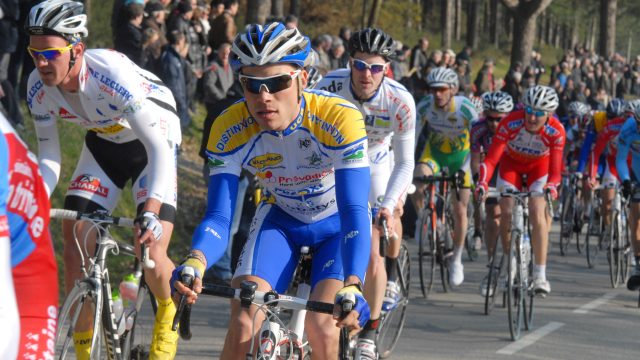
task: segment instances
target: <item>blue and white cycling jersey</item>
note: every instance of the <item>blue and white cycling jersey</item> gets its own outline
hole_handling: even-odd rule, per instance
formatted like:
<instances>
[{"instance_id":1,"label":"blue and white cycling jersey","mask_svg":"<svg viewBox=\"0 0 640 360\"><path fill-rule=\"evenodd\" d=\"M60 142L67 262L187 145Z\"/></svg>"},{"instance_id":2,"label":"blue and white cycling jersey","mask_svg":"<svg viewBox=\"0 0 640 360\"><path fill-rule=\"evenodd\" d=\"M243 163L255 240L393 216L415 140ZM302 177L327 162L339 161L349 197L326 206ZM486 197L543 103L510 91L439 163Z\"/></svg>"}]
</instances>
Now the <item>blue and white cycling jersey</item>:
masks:
<instances>
[{"instance_id":1,"label":"blue and white cycling jersey","mask_svg":"<svg viewBox=\"0 0 640 360\"><path fill-rule=\"evenodd\" d=\"M634 176L636 181L639 180L638 176L640 176L640 132L635 118L629 117L625 122L618 136L618 144L616 158L616 168L621 181L630 180L632 175ZM630 173L627 161L629 152L631 153L632 161L632 170L633 174Z\"/></svg>"}]
</instances>

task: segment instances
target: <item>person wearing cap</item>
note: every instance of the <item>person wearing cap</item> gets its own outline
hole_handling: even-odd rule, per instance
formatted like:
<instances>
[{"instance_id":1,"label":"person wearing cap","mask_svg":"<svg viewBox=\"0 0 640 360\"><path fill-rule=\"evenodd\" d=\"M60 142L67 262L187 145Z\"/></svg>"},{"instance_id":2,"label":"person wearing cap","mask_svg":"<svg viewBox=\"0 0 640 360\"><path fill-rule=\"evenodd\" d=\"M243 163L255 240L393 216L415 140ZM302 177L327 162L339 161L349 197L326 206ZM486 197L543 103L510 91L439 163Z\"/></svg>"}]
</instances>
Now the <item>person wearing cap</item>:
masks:
<instances>
[{"instance_id":1,"label":"person wearing cap","mask_svg":"<svg viewBox=\"0 0 640 360\"><path fill-rule=\"evenodd\" d=\"M48 195L52 195L59 180L61 164L61 143L57 125L57 121L68 121L87 129L82 150L64 199L64 208L80 212L113 211L126 184L130 181L137 212L134 231L135 244L147 243L150 258L155 261L155 269L144 269L145 280L157 301L157 306L149 359L172 359L176 354L178 335L171 328L175 307L170 297L169 279L174 266L167 253L177 206L177 150L181 140L180 122L176 114L176 104L170 90L152 73L142 69L121 53L106 49L87 49L82 39L88 35L87 20L82 3L68 0L49 0L34 6L30 11L27 28L30 37L28 49L36 68L30 75L27 90L27 104L34 119L39 148L38 160ZM86 240L89 245L95 240L89 225L84 222L63 220L65 289L68 293L81 275L81 258L75 242L75 235ZM77 359L89 359L92 340L99 336L99 330L92 328L90 309L84 309L73 334Z\"/></svg>"}]
</instances>

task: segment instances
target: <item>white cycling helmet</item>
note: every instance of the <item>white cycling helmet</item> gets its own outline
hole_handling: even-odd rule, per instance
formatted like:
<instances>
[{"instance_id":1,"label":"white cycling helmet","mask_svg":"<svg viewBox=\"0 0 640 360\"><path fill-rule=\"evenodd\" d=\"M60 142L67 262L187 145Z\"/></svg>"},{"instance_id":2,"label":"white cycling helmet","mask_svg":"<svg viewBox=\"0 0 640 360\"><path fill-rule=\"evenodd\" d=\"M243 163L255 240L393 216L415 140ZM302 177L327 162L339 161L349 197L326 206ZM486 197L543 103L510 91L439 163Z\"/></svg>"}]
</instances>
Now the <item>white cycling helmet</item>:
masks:
<instances>
[{"instance_id":1,"label":"white cycling helmet","mask_svg":"<svg viewBox=\"0 0 640 360\"><path fill-rule=\"evenodd\" d=\"M508 93L500 91L493 92L487 92L482 95L483 105L483 111L495 111L501 113L507 113L512 111L514 107L513 99Z\"/></svg>"},{"instance_id":2,"label":"white cycling helmet","mask_svg":"<svg viewBox=\"0 0 640 360\"><path fill-rule=\"evenodd\" d=\"M633 99L635 100L630 100L626 102L624 108L624 112L627 113L634 114L639 107L640 109L640 99Z\"/></svg>"},{"instance_id":3,"label":"white cycling helmet","mask_svg":"<svg viewBox=\"0 0 640 360\"><path fill-rule=\"evenodd\" d=\"M576 101L574 101L569 104L568 110L569 114L573 114L581 117L586 115L591 111L590 106L582 102Z\"/></svg>"},{"instance_id":4,"label":"white cycling helmet","mask_svg":"<svg viewBox=\"0 0 640 360\"><path fill-rule=\"evenodd\" d=\"M559 104L559 100L558 96L556 92L553 88L546 86L539 85L535 85L527 90L524 96L523 101L524 105L529 106L534 109L543 111L548 112L554 112Z\"/></svg>"},{"instance_id":5,"label":"white cycling helmet","mask_svg":"<svg viewBox=\"0 0 640 360\"><path fill-rule=\"evenodd\" d=\"M456 89L458 88L458 77L456 73L452 70L444 67L437 67L430 71L427 77L427 85L430 87L448 87Z\"/></svg>"},{"instance_id":6,"label":"white cycling helmet","mask_svg":"<svg viewBox=\"0 0 640 360\"><path fill-rule=\"evenodd\" d=\"M311 58L309 55L311 51L311 45L308 37L303 35L296 29L287 29L283 23L274 22L264 25L253 24L248 26L246 32L237 35L234 40L230 57L230 63L234 71L238 71L245 66L259 66L268 64L287 63L303 68L310 65Z\"/></svg>"},{"instance_id":7,"label":"white cycling helmet","mask_svg":"<svg viewBox=\"0 0 640 360\"><path fill-rule=\"evenodd\" d=\"M64 37L68 40L78 36L85 37L88 35L87 22L87 17L84 13L84 5L80 2L68 0L48 0L32 7L30 11L27 26L28 35L55 35Z\"/></svg>"}]
</instances>

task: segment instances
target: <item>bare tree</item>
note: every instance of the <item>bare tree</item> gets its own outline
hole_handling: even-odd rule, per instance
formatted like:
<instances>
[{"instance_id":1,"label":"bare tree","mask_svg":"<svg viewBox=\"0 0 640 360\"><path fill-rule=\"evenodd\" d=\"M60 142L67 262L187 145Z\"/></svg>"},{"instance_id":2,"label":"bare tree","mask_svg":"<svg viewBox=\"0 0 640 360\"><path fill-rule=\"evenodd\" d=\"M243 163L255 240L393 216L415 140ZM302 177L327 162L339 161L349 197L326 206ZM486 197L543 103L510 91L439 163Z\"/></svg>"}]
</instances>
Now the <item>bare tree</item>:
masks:
<instances>
[{"instance_id":1,"label":"bare tree","mask_svg":"<svg viewBox=\"0 0 640 360\"><path fill-rule=\"evenodd\" d=\"M467 45L471 47L475 50L478 46L479 38L478 34L479 32L480 18L479 14L480 0L469 0L467 4L467 37L466 41Z\"/></svg>"},{"instance_id":2,"label":"bare tree","mask_svg":"<svg viewBox=\"0 0 640 360\"><path fill-rule=\"evenodd\" d=\"M455 0L455 19L454 36L456 41L459 41L461 37L462 19L462 0Z\"/></svg>"},{"instance_id":3,"label":"bare tree","mask_svg":"<svg viewBox=\"0 0 640 360\"><path fill-rule=\"evenodd\" d=\"M284 17L284 1L282 0L272 0L271 13L271 15L275 17L282 18Z\"/></svg>"},{"instance_id":4,"label":"bare tree","mask_svg":"<svg viewBox=\"0 0 640 360\"><path fill-rule=\"evenodd\" d=\"M609 56L614 53L615 49L616 31L616 22L617 0L600 0L600 28L598 49L600 53L605 56Z\"/></svg>"},{"instance_id":5,"label":"bare tree","mask_svg":"<svg viewBox=\"0 0 640 360\"><path fill-rule=\"evenodd\" d=\"M490 8L490 23L489 32L490 42L496 46L498 45L498 28L499 30L498 23L498 6L499 0L490 0L489 6Z\"/></svg>"},{"instance_id":6,"label":"bare tree","mask_svg":"<svg viewBox=\"0 0 640 360\"><path fill-rule=\"evenodd\" d=\"M451 42L453 30L453 22L454 4L454 0L442 0L442 16L444 23L442 34L442 47L447 49L451 47Z\"/></svg>"},{"instance_id":7,"label":"bare tree","mask_svg":"<svg viewBox=\"0 0 640 360\"><path fill-rule=\"evenodd\" d=\"M247 8L246 21L248 24L255 23L264 24L271 11L271 0L248 0L247 4Z\"/></svg>"},{"instance_id":8,"label":"bare tree","mask_svg":"<svg viewBox=\"0 0 640 360\"><path fill-rule=\"evenodd\" d=\"M373 0L373 2L368 21L368 27L374 27L378 19L383 0Z\"/></svg>"},{"instance_id":9,"label":"bare tree","mask_svg":"<svg viewBox=\"0 0 640 360\"><path fill-rule=\"evenodd\" d=\"M578 0L572 0L572 7L575 11L572 12L571 38L570 43L570 47L574 49L575 45L579 42L579 26L581 22L580 20L579 11L577 11L578 7Z\"/></svg>"},{"instance_id":10,"label":"bare tree","mask_svg":"<svg viewBox=\"0 0 640 360\"><path fill-rule=\"evenodd\" d=\"M425 31L427 30L428 22L428 18L430 14L434 7L433 0L421 0L422 7L421 18L421 28L424 32Z\"/></svg>"},{"instance_id":11,"label":"bare tree","mask_svg":"<svg viewBox=\"0 0 640 360\"><path fill-rule=\"evenodd\" d=\"M290 8L289 13L295 15L295 16L299 16L300 10L300 0L290 0Z\"/></svg>"},{"instance_id":12,"label":"bare tree","mask_svg":"<svg viewBox=\"0 0 640 360\"><path fill-rule=\"evenodd\" d=\"M501 0L503 4L507 7L515 19L513 27L513 38L511 56L511 64L520 61L524 66L529 65L532 50L536 32L536 20L539 14L548 7L552 0Z\"/></svg>"}]
</instances>

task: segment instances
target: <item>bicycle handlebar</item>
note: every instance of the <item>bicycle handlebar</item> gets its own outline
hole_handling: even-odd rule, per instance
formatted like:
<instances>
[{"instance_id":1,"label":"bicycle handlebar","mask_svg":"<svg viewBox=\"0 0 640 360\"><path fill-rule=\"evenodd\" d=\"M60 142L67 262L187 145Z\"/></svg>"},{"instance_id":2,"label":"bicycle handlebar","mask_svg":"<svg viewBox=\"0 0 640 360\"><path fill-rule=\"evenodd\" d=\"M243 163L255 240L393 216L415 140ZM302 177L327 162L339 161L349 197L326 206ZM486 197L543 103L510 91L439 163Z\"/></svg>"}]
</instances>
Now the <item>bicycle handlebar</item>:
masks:
<instances>
[{"instance_id":1,"label":"bicycle handlebar","mask_svg":"<svg viewBox=\"0 0 640 360\"><path fill-rule=\"evenodd\" d=\"M90 213L84 213L72 210L64 209L50 209L50 217L53 218L71 220L82 220L94 223L113 225L130 228L134 228L134 219L123 217L114 217L103 211L98 211ZM154 260L150 259L149 252L149 247L144 244L140 244L141 258L140 260L146 269L154 269L156 264ZM132 248L130 252L134 252Z\"/></svg>"},{"instance_id":2,"label":"bicycle handlebar","mask_svg":"<svg viewBox=\"0 0 640 360\"><path fill-rule=\"evenodd\" d=\"M389 242L389 233L387 225L387 219L385 218L381 218L380 225L382 227L383 231L382 236L379 243L379 252L381 257L385 257L386 253L386 247Z\"/></svg>"}]
</instances>

